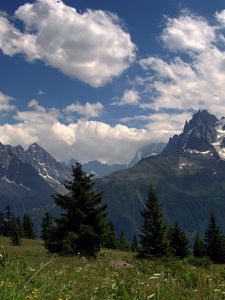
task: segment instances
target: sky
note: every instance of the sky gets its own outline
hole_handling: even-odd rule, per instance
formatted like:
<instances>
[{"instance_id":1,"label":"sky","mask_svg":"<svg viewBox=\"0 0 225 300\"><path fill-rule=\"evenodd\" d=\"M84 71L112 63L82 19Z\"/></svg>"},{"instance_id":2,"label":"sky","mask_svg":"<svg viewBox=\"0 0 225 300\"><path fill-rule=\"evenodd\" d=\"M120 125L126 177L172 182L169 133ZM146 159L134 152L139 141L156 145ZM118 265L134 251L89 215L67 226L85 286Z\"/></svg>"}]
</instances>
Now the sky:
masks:
<instances>
[{"instance_id":1,"label":"sky","mask_svg":"<svg viewBox=\"0 0 225 300\"><path fill-rule=\"evenodd\" d=\"M116 163L129 163L139 148L154 142L167 142L170 137L182 130L185 120L189 120L193 113L201 109L205 109L221 118L225 113L225 0L138 0L94 0L37 0L33 1L16 0L12 1L1 1L0 6L0 141L4 144L16 145L20 144L26 148L34 142L38 143L61 162L74 158L82 162L97 160L111 164Z\"/></svg>"}]
</instances>

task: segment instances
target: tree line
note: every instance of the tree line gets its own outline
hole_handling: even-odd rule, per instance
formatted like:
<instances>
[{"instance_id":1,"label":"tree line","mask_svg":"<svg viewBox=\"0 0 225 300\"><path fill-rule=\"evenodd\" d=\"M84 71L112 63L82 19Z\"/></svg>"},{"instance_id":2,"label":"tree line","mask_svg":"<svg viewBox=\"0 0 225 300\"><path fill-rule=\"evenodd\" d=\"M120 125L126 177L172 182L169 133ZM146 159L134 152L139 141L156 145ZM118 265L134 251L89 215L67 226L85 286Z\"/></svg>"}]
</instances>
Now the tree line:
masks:
<instances>
[{"instance_id":1,"label":"tree line","mask_svg":"<svg viewBox=\"0 0 225 300\"><path fill-rule=\"evenodd\" d=\"M178 257L182 259L190 255L190 245L184 230L180 227L178 223L171 227L166 226L161 211L161 206L154 189L150 186L148 197L145 202L144 208L141 212L143 219L143 224L139 235L140 241L138 249L138 257L143 258L161 257L166 255ZM225 237L217 224L215 214L212 212L209 219L208 226L203 237L200 237L197 233L193 247L193 256L201 258L208 257L215 263L225 263Z\"/></svg>"},{"instance_id":2,"label":"tree line","mask_svg":"<svg viewBox=\"0 0 225 300\"><path fill-rule=\"evenodd\" d=\"M24 214L22 218L19 217L14 215L10 206L6 204L6 207L2 210L4 211L0 211L0 235L11 238L11 241L13 245L20 245L21 243L21 239L24 238L32 239L35 238L35 234L33 228L34 227L31 218L28 214Z\"/></svg>"},{"instance_id":3,"label":"tree line","mask_svg":"<svg viewBox=\"0 0 225 300\"><path fill-rule=\"evenodd\" d=\"M191 248L185 232L177 222L172 226L167 226L163 218L161 207L159 200L154 189L150 186L147 198L144 203L144 208L140 211L143 221L138 236L134 235L132 243L128 243L123 232L117 238L113 223L106 221L106 206L101 203L102 194L93 191L94 183L92 179L93 175L86 174L82 169L81 164L77 163L72 169L72 177L71 181L66 181L63 185L68 190L68 194L64 195L58 193L53 196L55 203L61 208L62 212L59 217L53 217L47 211L44 215L41 225L41 237L44 241L44 245L48 251L65 255L96 256L101 247L124 250L131 250L137 253L137 257L142 258L150 258L166 256L172 256L183 259L191 254ZM197 235L193 247L193 255L197 257L209 257L213 262L220 263L225 263L225 238L217 224L215 215L212 211L208 226L203 237ZM0 235L11 237L11 240L14 245L20 245L22 238L34 238L33 224L29 215L25 214L23 218L15 217L11 211L10 206L6 206L3 212L0 212Z\"/></svg>"}]
</instances>

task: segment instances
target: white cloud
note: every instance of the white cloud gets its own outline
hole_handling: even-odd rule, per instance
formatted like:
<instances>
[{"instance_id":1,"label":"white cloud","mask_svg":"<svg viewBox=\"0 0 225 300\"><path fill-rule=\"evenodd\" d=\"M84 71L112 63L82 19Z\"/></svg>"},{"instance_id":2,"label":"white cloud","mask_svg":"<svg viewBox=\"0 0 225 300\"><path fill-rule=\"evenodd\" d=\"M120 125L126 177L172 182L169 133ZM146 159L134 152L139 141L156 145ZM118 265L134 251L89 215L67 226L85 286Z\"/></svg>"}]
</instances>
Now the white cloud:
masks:
<instances>
[{"instance_id":1,"label":"white cloud","mask_svg":"<svg viewBox=\"0 0 225 300\"><path fill-rule=\"evenodd\" d=\"M215 34L215 27L209 25L205 19L200 17L193 16L193 15L184 14L177 18L168 18L167 21L166 26L162 34L161 38L165 45L171 50L188 51L201 52L206 50L212 43L215 39L216 35Z\"/></svg>"},{"instance_id":2,"label":"white cloud","mask_svg":"<svg viewBox=\"0 0 225 300\"><path fill-rule=\"evenodd\" d=\"M136 47L132 42L129 34L124 31L117 16L111 13L98 10L88 10L83 13L76 12L76 9L66 5L60 0L37 0L32 3L27 3L19 7L14 15L23 22L26 30L22 32L9 22L6 15L0 14L0 47L4 54L12 56L19 53L23 53L28 61L33 61L37 59L43 60L46 64L58 69L67 75L81 80L89 84L94 87L102 86L111 81L113 77L118 76L134 61Z\"/></svg>"},{"instance_id":3,"label":"white cloud","mask_svg":"<svg viewBox=\"0 0 225 300\"><path fill-rule=\"evenodd\" d=\"M67 113L73 113L75 112L83 116L88 119L91 118L99 117L102 114L104 107L100 102L92 103L94 104L87 102L87 103L83 105L78 102L76 103L74 103L66 107L64 110Z\"/></svg>"},{"instance_id":4,"label":"white cloud","mask_svg":"<svg viewBox=\"0 0 225 300\"><path fill-rule=\"evenodd\" d=\"M128 105L139 105L139 102L141 98L139 92L135 90L125 90L123 95L121 99L114 101L111 105L119 106Z\"/></svg>"},{"instance_id":5,"label":"white cloud","mask_svg":"<svg viewBox=\"0 0 225 300\"><path fill-rule=\"evenodd\" d=\"M182 56L171 57L164 60L158 57L150 57L140 60L140 64L146 72L146 76L135 81L135 84L144 85L146 91L149 95L149 102L141 103L140 107L145 109L150 108L158 111L167 110L173 110L186 111L202 109L207 109L211 112L220 116L225 115L225 91L224 87L225 77L225 41L222 40L223 33L218 26L209 24L205 19L190 15L181 16L179 18L169 19L162 34L162 39L167 47L171 50L176 50L181 52Z\"/></svg>"},{"instance_id":6,"label":"white cloud","mask_svg":"<svg viewBox=\"0 0 225 300\"><path fill-rule=\"evenodd\" d=\"M15 106L11 104L11 102L13 99L13 98L9 96L4 94L4 93L0 91L0 112L7 112L11 111L15 109Z\"/></svg>"}]
</instances>

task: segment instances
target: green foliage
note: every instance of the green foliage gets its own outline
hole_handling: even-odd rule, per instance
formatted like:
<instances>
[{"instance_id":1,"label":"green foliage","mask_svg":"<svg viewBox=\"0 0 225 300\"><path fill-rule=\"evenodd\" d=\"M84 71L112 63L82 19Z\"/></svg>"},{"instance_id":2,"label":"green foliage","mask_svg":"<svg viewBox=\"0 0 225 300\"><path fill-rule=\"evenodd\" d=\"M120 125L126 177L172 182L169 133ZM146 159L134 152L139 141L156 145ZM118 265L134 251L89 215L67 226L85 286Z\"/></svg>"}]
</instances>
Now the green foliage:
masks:
<instances>
[{"instance_id":1,"label":"green foliage","mask_svg":"<svg viewBox=\"0 0 225 300\"><path fill-rule=\"evenodd\" d=\"M112 222L111 222L107 224L106 223L106 228L104 234L103 233L101 241L102 243L102 247L110 249L117 249L117 241L116 237L115 230L114 226Z\"/></svg>"},{"instance_id":2,"label":"green foliage","mask_svg":"<svg viewBox=\"0 0 225 300\"><path fill-rule=\"evenodd\" d=\"M51 233L45 240L45 245L49 251L60 253L64 255L75 255L79 254L83 256L91 256L95 257L100 248L101 239L105 228L105 212L106 206L101 206L101 193L94 193L93 186L92 175L87 175L82 169L81 165L78 162L75 167L72 167L72 181L67 181L63 184L69 193L66 195L57 194L53 197L56 204L62 208L63 212L60 218L55 219L56 226L52 228Z\"/></svg>"},{"instance_id":3,"label":"green foliage","mask_svg":"<svg viewBox=\"0 0 225 300\"><path fill-rule=\"evenodd\" d=\"M57 300L61 299L66 300L99 300L101 299L124 300L128 299L133 300L151 299L170 300L183 300L212 299L217 300L224 299L224 281L225 275L223 266L211 264L209 268L202 266L194 266L189 262L190 258L183 260L176 260L175 258L165 261L164 259L144 260L138 260L133 258L134 254L130 252L102 249L95 260L82 257L73 257L53 256L48 253L42 245L42 241L26 239L25 238L21 247L13 247L9 239L0 237L0 272L0 300ZM123 264L119 267L111 263L117 261L128 263L130 267L124 267Z\"/></svg>"},{"instance_id":4,"label":"green foliage","mask_svg":"<svg viewBox=\"0 0 225 300\"><path fill-rule=\"evenodd\" d=\"M21 237L20 224L19 225L17 219L14 218L12 222L11 231L11 241L12 245L18 246L21 245Z\"/></svg>"},{"instance_id":5,"label":"green foliage","mask_svg":"<svg viewBox=\"0 0 225 300\"><path fill-rule=\"evenodd\" d=\"M201 258L207 255L206 254L206 253L203 239L201 238L197 235L196 236L193 247L193 253L194 257L197 257Z\"/></svg>"},{"instance_id":6,"label":"green foliage","mask_svg":"<svg viewBox=\"0 0 225 300\"><path fill-rule=\"evenodd\" d=\"M133 239L131 245L131 249L133 252L137 252L138 248L138 240L136 234L134 234Z\"/></svg>"},{"instance_id":7,"label":"green foliage","mask_svg":"<svg viewBox=\"0 0 225 300\"><path fill-rule=\"evenodd\" d=\"M0 235L7 236L8 238L11 234L12 225L13 219L14 217L12 213L11 208L9 205L7 205L4 210L4 211L0 213Z\"/></svg>"},{"instance_id":8,"label":"green foliage","mask_svg":"<svg viewBox=\"0 0 225 300\"><path fill-rule=\"evenodd\" d=\"M209 258L207 257L195 257L191 256L187 258L187 262L192 265L197 267L201 267L208 268L211 266L211 262Z\"/></svg>"},{"instance_id":9,"label":"green foliage","mask_svg":"<svg viewBox=\"0 0 225 300\"><path fill-rule=\"evenodd\" d=\"M175 225L168 230L168 238L169 250L172 255L179 258L183 259L189 255L189 242L186 235L184 231L178 224L179 223L175 223Z\"/></svg>"},{"instance_id":10,"label":"green foliage","mask_svg":"<svg viewBox=\"0 0 225 300\"><path fill-rule=\"evenodd\" d=\"M119 238L117 242L117 248L120 250L125 251L129 251L129 244L125 237L124 233L123 232L122 230L119 237Z\"/></svg>"},{"instance_id":11,"label":"green foliage","mask_svg":"<svg viewBox=\"0 0 225 300\"><path fill-rule=\"evenodd\" d=\"M22 223L23 229L23 236L26 238L32 239L35 238L35 234L33 230L33 224L31 219L29 215L28 214L24 214Z\"/></svg>"},{"instance_id":12,"label":"green foliage","mask_svg":"<svg viewBox=\"0 0 225 300\"><path fill-rule=\"evenodd\" d=\"M145 205L141 213L144 222L141 229L141 233L139 234L140 244L140 248L138 249L139 257L149 257L153 256L158 257L165 255L166 251L166 247L165 238L166 227L164 224L163 218L161 210L161 206L159 202L155 192L151 185L150 187L147 200L145 201Z\"/></svg>"},{"instance_id":13,"label":"green foliage","mask_svg":"<svg viewBox=\"0 0 225 300\"><path fill-rule=\"evenodd\" d=\"M41 223L41 238L44 240L48 240L53 230L53 222L54 218L48 213L50 212L46 212L44 215L44 216Z\"/></svg>"},{"instance_id":14,"label":"green foliage","mask_svg":"<svg viewBox=\"0 0 225 300\"><path fill-rule=\"evenodd\" d=\"M223 234L221 232L218 225L217 226L215 214L212 212L210 216L208 227L205 233L204 240L205 245L206 255L208 255L213 262L220 263L225 263L225 238Z\"/></svg>"}]
</instances>

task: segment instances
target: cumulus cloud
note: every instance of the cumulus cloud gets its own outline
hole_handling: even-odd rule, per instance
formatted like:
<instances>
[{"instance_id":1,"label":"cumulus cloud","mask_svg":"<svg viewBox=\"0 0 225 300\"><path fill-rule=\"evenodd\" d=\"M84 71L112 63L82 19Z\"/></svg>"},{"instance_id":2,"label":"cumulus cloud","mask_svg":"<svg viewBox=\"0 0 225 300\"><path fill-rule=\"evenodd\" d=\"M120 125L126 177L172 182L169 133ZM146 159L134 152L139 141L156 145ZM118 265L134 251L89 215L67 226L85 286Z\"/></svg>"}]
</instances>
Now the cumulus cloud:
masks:
<instances>
[{"instance_id":1,"label":"cumulus cloud","mask_svg":"<svg viewBox=\"0 0 225 300\"><path fill-rule=\"evenodd\" d=\"M170 50L189 51L193 51L198 53L206 50L212 43L216 37L215 31L215 27L209 25L204 18L198 17L191 15L185 14L177 18L168 18L167 21L166 26L161 37L161 38L164 43Z\"/></svg>"},{"instance_id":2,"label":"cumulus cloud","mask_svg":"<svg viewBox=\"0 0 225 300\"><path fill-rule=\"evenodd\" d=\"M75 122L71 122L67 124L62 123L64 119L63 112L53 108L45 108L40 105L37 100L33 99L28 104L29 109L24 111L16 111L15 120L14 124L8 124L0 125L0 134L2 143L15 145L20 144L27 148L32 143L37 142L58 159L62 161L74 158L82 162L93 160L99 160L111 163L128 163L134 155L139 147L147 144L151 138L151 133L146 129L139 129L120 124L114 126L98 121L88 120L83 118Z\"/></svg>"},{"instance_id":3,"label":"cumulus cloud","mask_svg":"<svg viewBox=\"0 0 225 300\"><path fill-rule=\"evenodd\" d=\"M172 55L166 59L151 56L140 60L140 64L146 73L143 78L138 78L135 83L139 85L143 85L149 94L149 102L141 103L141 107L145 109L150 108L158 111L167 110L189 111L191 110L206 109L220 116L225 115L225 92L224 88L225 76L225 42L221 25L225 11L216 14L216 19L221 22L211 26L204 18L191 15L182 15L177 18L168 18L165 29L163 30L161 38L165 46L170 50L176 51L176 56Z\"/></svg>"},{"instance_id":4,"label":"cumulus cloud","mask_svg":"<svg viewBox=\"0 0 225 300\"><path fill-rule=\"evenodd\" d=\"M7 112L11 111L15 109L15 106L11 104L11 102L13 99L13 98L7 95L0 91L0 113L3 112Z\"/></svg>"},{"instance_id":5,"label":"cumulus cloud","mask_svg":"<svg viewBox=\"0 0 225 300\"><path fill-rule=\"evenodd\" d=\"M123 95L122 98L115 101L110 105L112 105L116 106L131 105L138 105L141 98L139 92L133 89L131 90L125 90Z\"/></svg>"},{"instance_id":6,"label":"cumulus cloud","mask_svg":"<svg viewBox=\"0 0 225 300\"><path fill-rule=\"evenodd\" d=\"M64 112L69 113L77 113L83 116L88 119L90 118L94 118L98 117L102 114L104 107L100 102L92 103L94 104L87 102L87 103L83 105L78 102L76 103L74 103L68 106L64 109Z\"/></svg>"},{"instance_id":7,"label":"cumulus cloud","mask_svg":"<svg viewBox=\"0 0 225 300\"><path fill-rule=\"evenodd\" d=\"M58 69L68 76L78 79L95 87L102 86L111 81L113 77L118 76L134 62L136 46L132 43L129 33L125 32L120 23L119 17L111 13L100 10L88 10L80 14L76 9L66 5L60 0L37 0L32 3L27 3L19 7L15 13L15 16L24 23L25 31L21 31L10 22L5 14L0 14L0 48L4 54L11 56L20 53L24 54L28 61L33 61L38 59L43 60L46 64Z\"/></svg>"}]
</instances>

